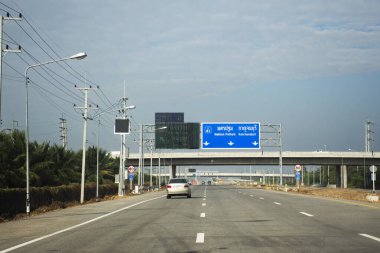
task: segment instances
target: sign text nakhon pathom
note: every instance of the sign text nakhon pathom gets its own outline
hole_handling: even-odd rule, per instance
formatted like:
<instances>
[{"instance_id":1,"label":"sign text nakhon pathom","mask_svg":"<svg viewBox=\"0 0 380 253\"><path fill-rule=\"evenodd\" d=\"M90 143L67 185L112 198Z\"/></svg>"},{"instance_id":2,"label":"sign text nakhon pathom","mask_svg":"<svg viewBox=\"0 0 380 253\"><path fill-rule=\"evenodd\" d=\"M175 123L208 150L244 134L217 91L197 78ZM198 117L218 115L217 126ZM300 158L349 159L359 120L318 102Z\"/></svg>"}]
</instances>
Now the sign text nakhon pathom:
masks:
<instances>
[{"instance_id":1,"label":"sign text nakhon pathom","mask_svg":"<svg viewBox=\"0 0 380 253\"><path fill-rule=\"evenodd\" d=\"M260 149L260 123L202 123L201 126L202 131L201 138L201 148L204 149Z\"/></svg>"}]
</instances>

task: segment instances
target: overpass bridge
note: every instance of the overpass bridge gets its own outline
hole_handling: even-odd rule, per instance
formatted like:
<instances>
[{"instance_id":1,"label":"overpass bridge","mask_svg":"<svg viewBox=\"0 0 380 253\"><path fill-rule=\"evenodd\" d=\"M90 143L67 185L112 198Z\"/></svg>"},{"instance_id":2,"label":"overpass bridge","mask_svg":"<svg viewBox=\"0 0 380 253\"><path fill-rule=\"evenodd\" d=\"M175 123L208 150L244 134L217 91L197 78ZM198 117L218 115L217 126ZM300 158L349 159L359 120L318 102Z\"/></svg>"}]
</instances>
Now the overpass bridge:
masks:
<instances>
[{"instance_id":1,"label":"overpass bridge","mask_svg":"<svg viewBox=\"0 0 380 253\"><path fill-rule=\"evenodd\" d=\"M250 180L255 181L259 181L263 183L271 182L274 184L280 178L281 174L277 173L269 173L271 172L265 173L257 172L253 173L239 172L230 172L208 171L198 171L195 173L185 172L178 173L178 177L193 178L195 174L195 178L216 178L220 179L225 178L232 178L237 179L243 181L248 181ZM282 176L285 181L294 180L295 178L295 173L287 174L283 173ZM170 177L170 174L166 173L161 173L161 176L166 177Z\"/></svg>"},{"instance_id":2,"label":"overpass bridge","mask_svg":"<svg viewBox=\"0 0 380 253\"><path fill-rule=\"evenodd\" d=\"M157 166L160 160L161 164L177 166L216 165L279 165L279 152L262 152L258 151L244 152L198 152L166 152L144 153L144 164L150 166L150 161L152 157L152 165ZM380 152L368 153L370 152L294 152L286 151L282 153L282 164L287 166L293 166L297 164L306 165L359 165L363 166L370 165L380 165ZM140 154L136 153L131 153L128 158L128 164L138 166Z\"/></svg>"},{"instance_id":3,"label":"overpass bridge","mask_svg":"<svg viewBox=\"0 0 380 253\"><path fill-rule=\"evenodd\" d=\"M380 166L380 152L332 152L328 151L316 152L298 152L286 151L282 152L282 156L280 160L279 152L246 151L236 152L226 151L216 152L196 151L192 152L166 152L144 153L144 166L154 166L165 165L170 167L170 173L171 177L176 177L176 166L195 166L238 165L276 165L293 166L297 164L304 165L326 165L336 169L336 175L340 175L340 178L337 178L337 187L347 188L347 166L368 166L373 165ZM139 166L140 153L131 153L127 160L127 165Z\"/></svg>"}]
</instances>

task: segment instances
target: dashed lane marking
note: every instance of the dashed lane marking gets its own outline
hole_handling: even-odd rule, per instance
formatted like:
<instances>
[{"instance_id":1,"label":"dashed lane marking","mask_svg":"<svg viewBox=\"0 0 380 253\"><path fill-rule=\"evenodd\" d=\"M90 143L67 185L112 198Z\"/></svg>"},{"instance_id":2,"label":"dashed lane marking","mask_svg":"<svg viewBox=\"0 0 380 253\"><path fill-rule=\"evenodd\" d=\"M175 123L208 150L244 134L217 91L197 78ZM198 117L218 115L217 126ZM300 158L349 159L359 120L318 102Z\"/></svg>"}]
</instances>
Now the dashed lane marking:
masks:
<instances>
[{"instance_id":1,"label":"dashed lane marking","mask_svg":"<svg viewBox=\"0 0 380 253\"><path fill-rule=\"evenodd\" d=\"M202 203L202 206L206 206L206 203Z\"/></svg>"},{"instance_id":2,"label":"dashed lane marking","mask_svg":"<svg viewBox=\"0 0 380 253\"><path fill-rule=\"evenodd\" d=\"M205 218L206 216L206 214L205 213L201 213L200 216L201 218Z\"/></svg>"},{"instance_id":3,"label":"dashed lane marking","mask_svg":"<svg viewBox=\"0 0 380 253\"><path fill-rule=\"evenodd\" d=\"M277 202L272 202L277 205L281 205L281 203Z\"/></svg>"},{"instance_id":4,"label":"dashed lane marking","mask_svg":"<svg viewBox=\"0 0 380 253\"><path fill-rule=\"evenodd\" d=\"M314 215L304 212L299 212L302 214L309 217L313 217Z\"/></svg>"},{"instance_id":5,"label":"dashed lane marking","mask_svg":"<svg viewBox=\"0 0 380 253\"><path fill-rule=\"evenodd\" d=\"M380 242L380 238L366 234L358 234L361 236L374 240Z\"/></svg>"},{"instance_id":6,"label":"dashed lane marking","mask_svg":"<svg viewBox=\"0 0 380 253\"><path fill-rule=\"evenodd\" d=\"M264 198L262 197L259 198L260 200L264 200Z\"/></svg>"},{"instance_id":7,"label":"dashed lane marking","mask_svg":"<svg viewBox=\"0 0 380 253\"><path fill-rule=\"evenodd\" d=\"M197 243L204 243L204 233L197 233L196 242Z\"/></svg>"}]
</instances>

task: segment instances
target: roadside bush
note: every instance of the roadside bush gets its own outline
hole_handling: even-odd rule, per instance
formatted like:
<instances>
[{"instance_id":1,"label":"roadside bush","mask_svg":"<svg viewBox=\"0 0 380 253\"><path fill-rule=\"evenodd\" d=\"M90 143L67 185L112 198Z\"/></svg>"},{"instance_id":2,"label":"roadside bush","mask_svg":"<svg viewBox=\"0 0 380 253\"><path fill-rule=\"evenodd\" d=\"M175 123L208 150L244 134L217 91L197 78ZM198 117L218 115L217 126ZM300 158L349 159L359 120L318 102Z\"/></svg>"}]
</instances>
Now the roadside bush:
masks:
<instances>
[{"instance_id":1,"label":"roadside bush","mask_svg":"<svg viewBox=\"0 0 380 253\"><path fill-rule=\"evenodd\" d=\"M40 188L34 187L30 189L31 212L43 206L50 206L58 204L62 207L66 206L68 203L79 202L80 198L80 184L74 184L72 185L53 187L42 187ZM7 219L12 218L19 214L26 212L26 189L0 189L0 217ZM99 185L99 198L103 198L107 195L115 195L117 192L117 185L113 184L107 185ZM84 200L88 201L96 197L96 184L90 184L85 186L85 193Z\"/></svg>"}]
</instances>

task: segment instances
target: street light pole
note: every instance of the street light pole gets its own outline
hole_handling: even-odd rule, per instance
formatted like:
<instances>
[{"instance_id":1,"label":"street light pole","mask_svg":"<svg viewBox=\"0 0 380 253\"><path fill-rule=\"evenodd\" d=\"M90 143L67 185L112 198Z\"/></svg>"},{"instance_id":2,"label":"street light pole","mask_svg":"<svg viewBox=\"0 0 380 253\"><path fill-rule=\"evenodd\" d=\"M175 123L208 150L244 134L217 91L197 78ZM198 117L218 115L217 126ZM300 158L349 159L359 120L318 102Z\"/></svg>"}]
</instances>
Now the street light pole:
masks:
<instances>
[{"instance_id":1,"label":"street light pole","mask_svg":"<svg viewBox=\"0 0 380 253\"><path fill-rule=\"evenodd\" d=\"M28 216L30 213L30 200L29 179L29 101L28 88L29 84L28 71L33 68L37 67L67 60L75 59L79 60L84 59L87 55L87 54L83 52L77 54L70 57L49 61L28 66L25 70L25 84L26 92L25 103L26 111L25 132L26 164L26 212Z\"/></svg>"},{"instance_id":2,"label":"street light pole","mask_svg":"<svg viewBox=\"0 0 380 253\"><path fill-rule=\"evenodd\" d=\"M97 136L97 167L96 178L97 176L96 183L96 201L99 201L99 132L100 120L98 117L98 121Z\"/></svg>"},{"instance_id":3,"label":"street light pole","mask_svg":"<svg viewBox=\"0 0 380 253\"><path fill-rule=\"evenodd\" d=\"M152 173L153 167L152 169L153 165L152 166L153 157L152 159L153 153L153 147L151 144L150 150L151 148L150 161L150 191L153 185L152 182Z\"/></svg>"},{"instance_id":4,"label":"street light pole","mask_svg":"<svg viewBox=\"0 0 380 253\"><path fill-rule=\"evenodd\" d=\"M158 189L162 188L161 187L161 162L160 157L161 153L159 151L158 156L159 154L158 163L158 175L159 173L158 180Z\"/></svg>"}]
</instances>

